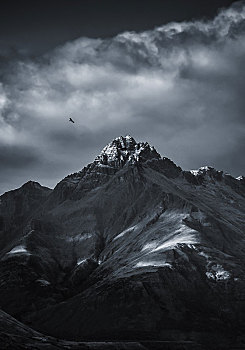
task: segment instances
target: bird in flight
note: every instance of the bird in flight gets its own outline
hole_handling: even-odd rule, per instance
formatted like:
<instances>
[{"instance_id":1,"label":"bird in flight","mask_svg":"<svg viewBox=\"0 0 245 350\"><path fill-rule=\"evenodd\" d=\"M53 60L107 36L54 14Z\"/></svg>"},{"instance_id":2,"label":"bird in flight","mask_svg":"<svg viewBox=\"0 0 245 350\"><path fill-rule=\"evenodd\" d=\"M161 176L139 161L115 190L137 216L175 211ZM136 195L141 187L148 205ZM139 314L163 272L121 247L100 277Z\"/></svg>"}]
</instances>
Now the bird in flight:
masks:
<instances>
[{"instance_id":1,"label":"bird in flight","mask_svg":"<svg viewBox=\"0 0 245 350\"><path fill-rule=\"evenodd\" d=\"M73 123L75 123L73 119L71 118L69 118L69 121Z\"/></svg>"}]
</instances>

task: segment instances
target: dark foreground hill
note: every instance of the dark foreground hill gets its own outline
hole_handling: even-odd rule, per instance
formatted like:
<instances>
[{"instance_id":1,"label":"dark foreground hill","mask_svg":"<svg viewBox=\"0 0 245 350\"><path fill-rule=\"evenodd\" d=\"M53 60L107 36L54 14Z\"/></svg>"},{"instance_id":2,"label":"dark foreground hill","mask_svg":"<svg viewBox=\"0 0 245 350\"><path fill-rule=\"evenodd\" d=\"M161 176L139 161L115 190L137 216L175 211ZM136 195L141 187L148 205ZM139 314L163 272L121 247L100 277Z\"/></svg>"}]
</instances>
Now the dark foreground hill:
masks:
<instances>
[{"instance_id":1,"label":"dark foreground hill","mask_svg":"<svg viewBox=\"0 0 245 350\"><path fill-rule=\"evenodd\" d=\"M196 171L184 171L167 158L163 158L147 143L138 143L130 136L115 139L103 149L98 157L80 172L67 176L52 191L32 182L1 196L0 209L0 297L2 309L33 329L51 336L74 341L130 341L138 342L163 341L158 348L172 349L176 346L202 346L206 348L227 349L244 345L245 318L245 181L243 177L236 178L210 167L203 167Z\"/></svg>"}]
</instances>

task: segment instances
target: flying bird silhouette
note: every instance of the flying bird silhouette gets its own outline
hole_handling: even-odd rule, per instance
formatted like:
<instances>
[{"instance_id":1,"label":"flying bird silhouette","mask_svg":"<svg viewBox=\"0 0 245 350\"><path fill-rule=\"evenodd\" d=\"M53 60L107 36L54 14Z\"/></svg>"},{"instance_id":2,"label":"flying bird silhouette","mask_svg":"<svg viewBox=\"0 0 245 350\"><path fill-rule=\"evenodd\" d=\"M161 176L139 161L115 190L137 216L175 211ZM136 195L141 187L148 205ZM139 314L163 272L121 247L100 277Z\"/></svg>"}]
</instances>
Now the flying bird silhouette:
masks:
<instances>
[{"instance_id":1,"label":"flying bird silhouette","mask_svg":"<svg viewBox=\"0 0 245 350\"><path fill-rule=\"evenodd\" d=\"M73 119L71 118L69 118L69 121L73 123L75 123Z\"/></svg>"}]
</instances>

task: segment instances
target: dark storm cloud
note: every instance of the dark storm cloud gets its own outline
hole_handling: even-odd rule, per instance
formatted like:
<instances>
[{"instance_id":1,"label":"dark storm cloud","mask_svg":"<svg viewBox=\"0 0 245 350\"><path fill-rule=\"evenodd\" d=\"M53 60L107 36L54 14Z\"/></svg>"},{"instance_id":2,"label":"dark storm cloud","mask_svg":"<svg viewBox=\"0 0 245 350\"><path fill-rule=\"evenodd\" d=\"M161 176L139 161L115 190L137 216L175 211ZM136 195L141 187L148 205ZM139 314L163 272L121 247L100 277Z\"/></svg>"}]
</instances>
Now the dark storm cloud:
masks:
<instances>
[{"instance_id":1,"label":"dark storm cloud","mask_svg":"<svg viewBox=\"0 0 245 350\"><path fill-rule=\"evenodd\" d=\"M222 12L214 20L171 23L142 33L126 32L111 39L95 39L81 38L68 43L37 59L19 59L6 70L0 88L0 138L2 147L13 149L17 147L27 155L30 149L30 160L34 150L39 150L35 154L35 164L26 162L26 178L31 177L46 185L54 185L57 180L68 173L79 169L93 158L104 145L113 138L128 132L140 140L146 140L154 144L163 155L170 157L184 168L193 168L207 164L216 166L237 176L245 171L243 156L244 142L244 121L245 103L243 95L245 88L245 74L243 65L245 60L245 2L241 2ZM68 122L69 115L75 120L75 125ZM5 168L7 173L11 167L6 164ZM11 176L8 184L11 188ZM13 174L13 179L19 175Z\"/></svg>"},{"instance_id":2,"label":"dark storm cloud","mask_svg":"<svg viewBox=\"0 0 245 350\"><path fill-rule=\"evenodd\" d=\"M227 7L235 1L233 0L190 0L186 1L180 0L116 0L51 0L53 1L45 0L40 1L26 0L19 1L13 0L1 1L0 6L1 19L0 24L0 50L8 51L10 47L14 47L20 53L25 55L32 54L40 54L46 52L56 46L66 42L83 36L97 38L105 38L112 37L127 30L144 31L172 21L180 21L203 17L212 18L216 13L218 8Z\"/></svg>"}]
</instances>

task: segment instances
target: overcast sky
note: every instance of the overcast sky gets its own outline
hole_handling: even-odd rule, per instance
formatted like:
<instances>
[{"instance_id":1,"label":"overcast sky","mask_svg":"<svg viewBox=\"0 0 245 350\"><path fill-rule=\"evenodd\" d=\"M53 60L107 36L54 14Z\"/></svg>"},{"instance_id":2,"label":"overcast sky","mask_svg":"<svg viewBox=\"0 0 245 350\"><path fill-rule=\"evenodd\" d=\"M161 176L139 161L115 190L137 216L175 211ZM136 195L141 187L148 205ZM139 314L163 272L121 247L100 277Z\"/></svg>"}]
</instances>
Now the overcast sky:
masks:
<instances>
[{"instance_id":1,"label":"overcast sky","mask_svg":"<svg viewBox=\"0 0 245 350\"><path fill-rule=\"evenodd\" d=\"M30 179L52 188L63 176L81 169L97 155L103 147L115 137L129 133L138 141L146 141L155 146L162 156L167 156L184 169L194 169L204 165L210 165L237 176L245 173L245 124L244 120L245 110L245 1L237 2L224 9L217 11L220 5L229 5L232 1L188 1L189 6L183 8L183 1L176 1L173 8L168 1L139 1L125 2L125 8L119 0L119 10L111 6L111 12L105 11L112 2L104 0L105 8L96 1L73 1L68 2L81 5L81 19L77 8L65 7L68 1L59 1L61 8L56 17L54 8L38 8L40 21L35 21L37 14L34 8L13 12L7 6L2 13L0 46L0 193L18 187ZM67 22L72 27L69 31L65 22L65 12L69 15ZM67 120L70 116L76 121L74 125Z\"/></svg>"}]
</instances>

